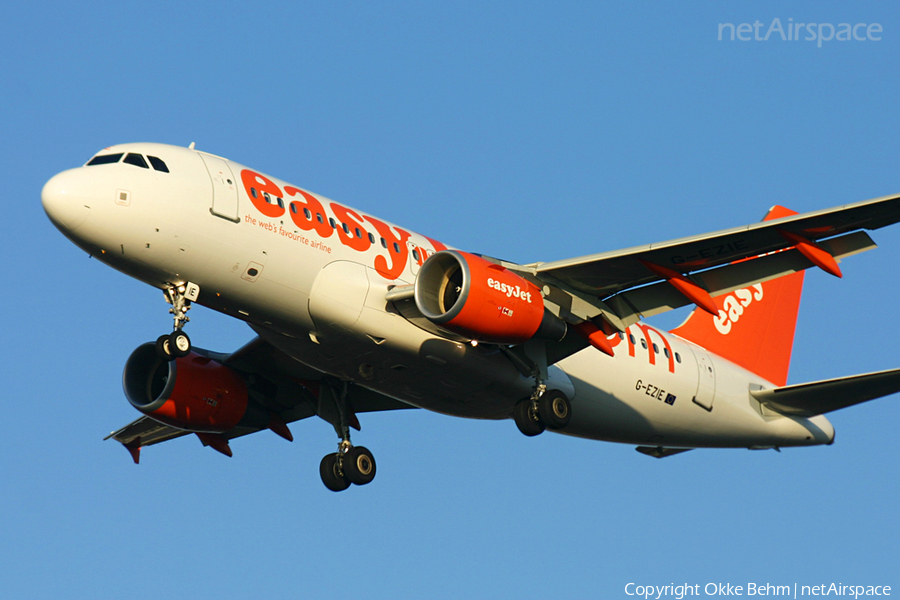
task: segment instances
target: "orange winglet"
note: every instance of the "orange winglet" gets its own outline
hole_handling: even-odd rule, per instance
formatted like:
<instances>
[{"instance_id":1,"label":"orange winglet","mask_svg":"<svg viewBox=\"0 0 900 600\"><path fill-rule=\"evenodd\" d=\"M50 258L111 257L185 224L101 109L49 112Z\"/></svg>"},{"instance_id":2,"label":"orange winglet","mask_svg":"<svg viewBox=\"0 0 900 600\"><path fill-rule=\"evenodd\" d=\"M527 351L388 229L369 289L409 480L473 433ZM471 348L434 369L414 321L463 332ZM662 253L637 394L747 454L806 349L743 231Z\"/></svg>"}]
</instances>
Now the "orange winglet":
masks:
<instances>
[{"instance_id":1,"label":"orange winglet","mask_svg":"<svg viewBox=\"0 0 900 600\"><path fill-rule=\"evenodd\" d=\"M667 279L670 284L674 287L692 302L705 311L714 316L718 316L718 308L709 293L698 285L676 271L639 259L642 264L650 270L659 275Z\"/></svg>"},{"instance_id":2,"label":"orange winglet","mask_svg":"<svg viewBox=\"0 0 900 600\"><path fill-rule=\"evenodd\" d=\"M204 446L208 446L221 453L229 457L234 456L226 439L216 434L196 432L196 434Z\"/></svg>"},{"instance_id":3,"label":"orange winglet","mask_svg":"<svg viewBox=\"0 0 900 600\"><path fill-rule=\"evenodd\" d=\"M291 442L293 441L293 436L287 425L282 418L274 413L272 413L267 427L272 431L281 437Z\"/></svg>"},{"instance_id":4,"label":"orange winglet","mask_svg":"<svg viewBox=\"0 0 900 600\"><path fill-rule=\"evenodd\" d=\"M828 273L842 279L842 274L837 263L831 254L817 244L799 235L779 229L779 233L788 241L795 245L796 249L799 251L812 263Z\"/></svg>"},{"instance_id":5,"label":"orange winglet","mask_svg":"<svg viewBox=\"0 0 900 600\"><path fill-rule=\"evenodd\" d=\"M574 326L575 330L584 337L586 338L590 345L610 356L614 356L614 351L612 346L607 338L606 334L590 321L585 321Z\"/></svg>"}]
</instances>

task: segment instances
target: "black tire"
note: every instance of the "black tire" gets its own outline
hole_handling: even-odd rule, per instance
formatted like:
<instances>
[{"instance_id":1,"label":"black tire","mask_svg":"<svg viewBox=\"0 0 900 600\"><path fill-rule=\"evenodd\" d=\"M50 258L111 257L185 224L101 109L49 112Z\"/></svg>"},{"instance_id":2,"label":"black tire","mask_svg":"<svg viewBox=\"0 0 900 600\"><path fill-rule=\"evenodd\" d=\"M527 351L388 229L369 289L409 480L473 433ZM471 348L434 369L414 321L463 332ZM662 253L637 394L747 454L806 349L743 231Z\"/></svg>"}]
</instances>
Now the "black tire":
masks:
<instances>
[{"instance_id":1,"label":"black tire","mask_svg":"<svg viewBox=\"0 0 900 600\"><path fill-rule=\"evenodd\" d=\"M177 358L185 357L191 352L191 342L189 337L184 331L178 330L169 335L169 352Z\"/></svg>"},{"instance_id":2,"label":"black tire","mask_svg":"<svg viewBox=\"0 0 900 600\"><path fill-rule=\"evenodd\" d=\"M158 338L155 345L157 354L162 360L171 361L175 359L169 350L170 347L169 342L170 334L164 334Z\"/></svg>"},{"instance_id":3,"label":"black tire","mask_svg":"<svg viewBox=\"0 0 900 600\"><path fill-rule=\"evenodd\" d=\"M343 459L343 470L346 478L352 483L356 485L365 485L371 482L374 478L376 474L376 465L374 457L369 450L364 447L357 446L350 449L345 455Z\"/></svg>"},{"instance_id":4,"label":"black tire","mask_svg":"<svg viewBox=\"0 0 900 600\"><path fill-rule=\"evenodd\" d=\"M569 422L571 418L571 406L569 401L565 394L558 390L549 390L543 394L539 400L539 414L541 419L549 429L559 429L565 427Z\"/></svg>"},{"instance_id":5,"label":"black tire","mask_svg":"<svg viewBox=\"0 0 900 600\"><path fill-rule=\"evenodd\" d=\"M350 485L350 481L345 477L339 473L337 466L337 452L324 456L320 464L320 475L325 487L334 492L339 492L347 489Z\"/></svg>"},{"instance_id":6,"label":"black tire","mask_svg":"<svg viewBox=\"0 0 900 600\"><path fill-rule=\"evenodd\" d=\"M544 431L545 427L543 422L534 414L532 399L525 399L516 404L513 412L513 416L516 424L521 433L530 437L538 435Z\"/></svg>"}]
</instances>

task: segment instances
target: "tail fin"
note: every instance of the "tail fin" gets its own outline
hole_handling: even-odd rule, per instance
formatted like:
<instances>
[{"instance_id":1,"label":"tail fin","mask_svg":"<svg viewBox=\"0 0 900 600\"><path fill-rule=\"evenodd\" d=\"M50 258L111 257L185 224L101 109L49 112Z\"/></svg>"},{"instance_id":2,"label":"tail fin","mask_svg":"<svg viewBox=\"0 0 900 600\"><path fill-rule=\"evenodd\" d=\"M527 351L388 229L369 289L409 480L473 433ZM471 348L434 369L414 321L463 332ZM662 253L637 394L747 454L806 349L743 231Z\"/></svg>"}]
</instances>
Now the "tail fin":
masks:
<instances>
[{"instance_id":1,"label":"tail fin","mask_svg":"<svg viewBox=\"0 0 900 600\"><path fill-rule=\"evenodd\" d=\"M713 298L719 311L716 317L701 309L695 309L683 324L671 332L752 372L779 386L786 385L802 289L805 274L801 271ZM781 206L773 206L763 220L770 220L798 214Z\"/></svg>"}]
</instances>

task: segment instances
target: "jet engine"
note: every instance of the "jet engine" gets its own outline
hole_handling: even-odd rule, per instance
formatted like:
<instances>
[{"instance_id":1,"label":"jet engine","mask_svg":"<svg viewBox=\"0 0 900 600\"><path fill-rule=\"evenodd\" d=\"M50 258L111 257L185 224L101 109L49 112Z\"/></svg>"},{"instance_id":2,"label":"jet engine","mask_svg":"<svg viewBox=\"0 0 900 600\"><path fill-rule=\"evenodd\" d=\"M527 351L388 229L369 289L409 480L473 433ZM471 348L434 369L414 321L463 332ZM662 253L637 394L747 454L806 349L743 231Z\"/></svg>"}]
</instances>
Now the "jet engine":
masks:
<instances>
[{"instance_id":1,"label":"jet engine","mask_svg":"<svg viewBox=\"0 0 900 600\"><path fill-rule=\"evenodd\" d=\"M216 361L193 352L186 356L169 362L160 359L153 344L147 343L137 348L128 359L123 376L123 384L126 397L136 409L157 421L176 428L196 432L223 433L248 420L251 414L257 412L250 403L247 385L238 373Z\"/></svg>"},{"instance_id":2,"label":"jet engine","mask_svg":"<svg viewBox=\"0 0 900 600\"><path fill-rule=\"evenodd\" d=\"M559 340L566 334L566 326L564 322L545 309L542 294L536 286L510 270L476 255L453 250L445 250L431 255L420 268L414 287L414 297L417 308L428 320L444 329L476 341L501 344L519 344L534 337Z\"/></svg>"}]
</instances>

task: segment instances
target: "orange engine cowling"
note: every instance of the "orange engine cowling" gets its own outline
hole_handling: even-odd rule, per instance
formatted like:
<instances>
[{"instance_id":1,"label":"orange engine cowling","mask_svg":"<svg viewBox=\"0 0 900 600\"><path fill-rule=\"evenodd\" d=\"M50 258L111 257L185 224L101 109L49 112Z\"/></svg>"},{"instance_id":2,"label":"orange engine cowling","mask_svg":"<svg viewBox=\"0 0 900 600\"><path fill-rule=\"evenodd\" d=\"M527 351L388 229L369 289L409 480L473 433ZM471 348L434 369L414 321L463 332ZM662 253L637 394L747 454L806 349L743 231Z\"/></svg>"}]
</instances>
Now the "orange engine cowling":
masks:
<instances>
[{"instance_id":1,"label":"orange engine cowling","mask_svg":"<svg viewBox=\"0 0 900 600\"><path fill-rule=\"evenodd\" d=\"M247 386L242 378L233 370L216 361L193 352L187 356L170 362L164 361L157 356L154 344L144 344L136 349L128 359L123 376L124 391L129 402L142 413L162 423L180 429L197 432L223 433L238 425L248 412L249 397Z\"/></svg>"},{"instance_id":2,"label":"orange engine cowling","mask_svg":"<svg viewBox=\"0 0 900 600\"><path fill-rule=\"evenodd\" d=\"M453 250L445 250L430 256L420 268L415 284L415 300L418 310L433 323L447 330L477 341L502 344L518 344L535 337L561 339L566 333L566 324L545 310L542 294L536 286L508 269L472 254Z\"/></svg>"}]
</instances>

